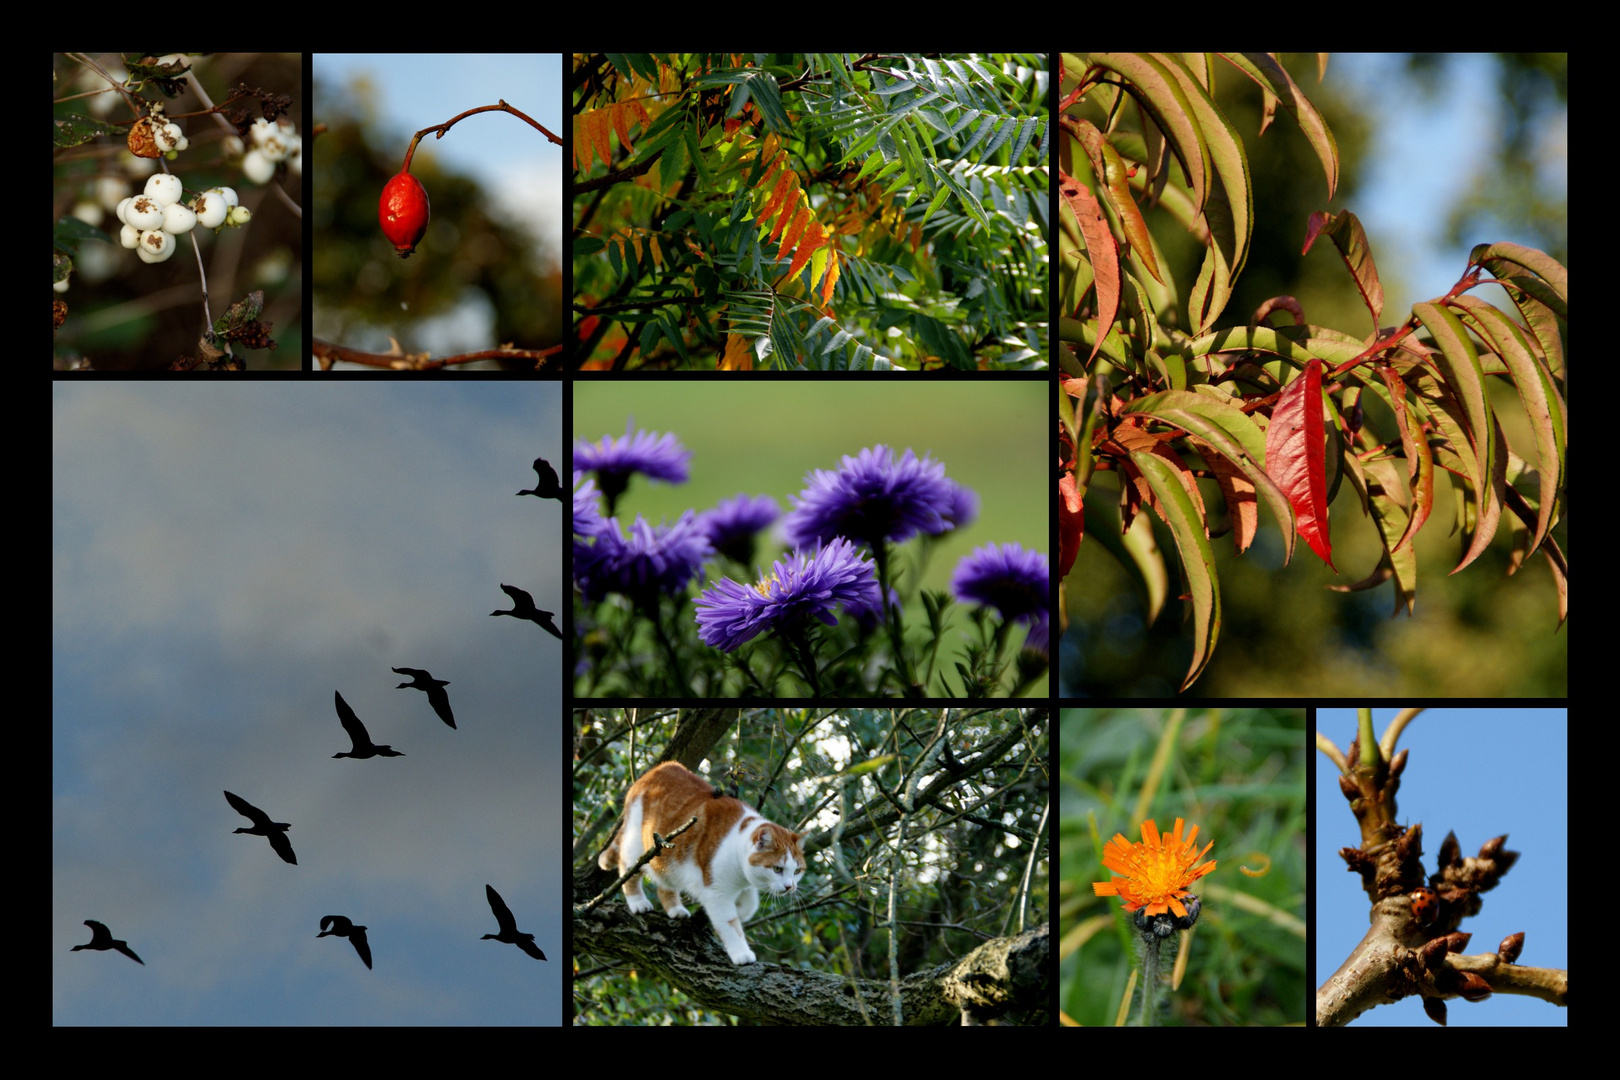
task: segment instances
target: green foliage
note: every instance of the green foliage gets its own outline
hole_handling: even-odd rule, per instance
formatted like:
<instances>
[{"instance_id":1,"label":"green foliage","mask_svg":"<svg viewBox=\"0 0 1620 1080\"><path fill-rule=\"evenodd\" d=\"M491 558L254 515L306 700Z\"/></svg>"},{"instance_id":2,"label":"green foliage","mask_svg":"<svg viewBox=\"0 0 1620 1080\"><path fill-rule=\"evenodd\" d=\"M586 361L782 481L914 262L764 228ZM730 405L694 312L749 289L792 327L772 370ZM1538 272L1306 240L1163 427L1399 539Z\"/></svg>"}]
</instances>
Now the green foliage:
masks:
<instances>
[{"instance_id":1,"label":"green foliage","mask_svg":"<svg viewBox=\"0 0 1620 1080\"><path fill-rule=\"evenodd\" d=\"M765 368L816 370L951 368L967 370L1044 369L1047 339L1048 119L1046 56L1002 54L944 57L818 54L612 54L575 57L575 366L660 369Z\"/></svg>"},{"instance_id":2,"label":"green foliage","mask_svg":"<svg viewBox=\"0 0 1620 1080\"><path fill-rule=\"evenodd\" d=\"M1150 621L1178 591L1191 601L1192 658L1181 688L1185 691L1209 665L1222 629L1222 604L1211 539L1229 530L1239 554L1256 538L1261 501L1274 512L1291 556L1295 531L1331 569L1328 505L1347 480L1376 530L1382 555L1358 582L1329 587L1354 592L1393 582L1396 613L1415 608L1418 532L1436 510L1438 476L1452 475L1452 527L1463 539L1458 571L1476 561L1504 528L1513 544L1510 572L1538 552L1552 571L1560 626L1567 611L1567 566L1556 535L1567 464L1564 402L1567 270L1544 252L1514 243L1479 244L1449 292L1420 304L1397 327L1382 326L1384 295L1371 245L1352 211L1312 213L1305 229L1307 252L1317 238L1331 240L1370 317L1373 332L1363 338L1308 322L1297 298L1282 295L1263 302L1243 326L1219 326L1249 256L1256 214L1247 149L1216 99L1216 70L1236 71L1260 87L1266 100L1262 132L1279 104L1293 117L1322 169L1330 201L1339 179L1338 146L1324 119L1273 55L1064 54L1059 144L1061 364L1074 414L1060 408L1061 454L1074 486L1061 510L1066 537L1090 534L1108 546L1150 598ZM1165 589L1166 569L1143 506L1162 519L1180 556L1185 588ZM1185 230L1203 249L1194 281L1178 281L1164 248ZM1504 287L1501 308L1467 294L1487 282ZM1289 311L1296 325L1271 328L1276 311ZM1110 488L1088 490L1098 475L1118 477Z\"/></svg>"}]
</instances>

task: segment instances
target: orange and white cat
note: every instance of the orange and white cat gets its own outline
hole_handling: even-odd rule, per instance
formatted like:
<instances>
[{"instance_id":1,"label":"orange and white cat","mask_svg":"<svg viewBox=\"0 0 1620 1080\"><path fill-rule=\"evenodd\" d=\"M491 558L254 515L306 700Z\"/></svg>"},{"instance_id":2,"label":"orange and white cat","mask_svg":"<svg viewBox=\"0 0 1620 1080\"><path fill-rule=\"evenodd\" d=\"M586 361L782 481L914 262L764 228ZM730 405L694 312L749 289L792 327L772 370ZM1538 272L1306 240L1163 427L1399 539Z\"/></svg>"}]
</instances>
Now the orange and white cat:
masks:
<instances>
[{"instance_id":1,"label":"orange and white cat","mask_svg":"<svg viewBox=\"0 0 1620 1080\"><path fill-rule=\"evenodd\" d=\"M626 793L623 825L613 843L600 855L599 866L623 874L653 845L652 833L666 837L695 816L698 823L673 840L673 847L655 856L639 874L625 882L623 890L630 912L643 913L653 909L641 886L642 875L650 879L669 918L682 918L691 915L680 899L683 893L701 903L723 947L736 965L756 962L742 927L757 909L761 890L772 895L793 893L805 869L800 835L773 823L737 799L718 794L712 786L676 762L666 762L646 772Z\"/></svg>"}]
</instances>

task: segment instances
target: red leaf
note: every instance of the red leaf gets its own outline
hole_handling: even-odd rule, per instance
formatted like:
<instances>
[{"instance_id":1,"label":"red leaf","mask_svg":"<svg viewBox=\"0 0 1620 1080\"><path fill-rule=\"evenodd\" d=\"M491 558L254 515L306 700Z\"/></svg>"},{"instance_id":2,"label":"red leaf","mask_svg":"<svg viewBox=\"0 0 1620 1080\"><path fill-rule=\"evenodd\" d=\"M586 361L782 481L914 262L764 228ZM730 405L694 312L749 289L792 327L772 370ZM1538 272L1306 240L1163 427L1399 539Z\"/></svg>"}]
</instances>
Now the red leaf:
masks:
<instances>
[{"instance_id":1,"label":"red leaf","mask_svg":"<svg viewBox=\"0 0 1620 1080\"><path fill-rule=\"evenodd\" d=\"M1321 383L1322 360L1312 359L1301 374L1282 391L1272 413L1266 433L1266 472L1286 495L1294 509L1296 529L1320 558L1338 573L1331 560L1331 545L1328 528L1325 480L1325 436L1322 416Z\"/></svg>"},{"instance_id":2,"label":"red leaf","mask_svg":"<svg viewBox=\"0 0 1620 1080\"><path fill-rule=\"evenodd\" d=\"M1060 579L1068 574L1077 556L1077 550L1082 537L1084 520L1082 502L1072 473L1065 473L1058 482L1059 508L1059 521Z\"/></svg>"},{"instance_id":3,"label":"red leaf","mask_svg":"<svg viewBox=\"0 0 1620 1080\"><path fill-rule=\"evenodd\" d=\"M1121 287L1118 249L1099 204L1089 188L1060 169L1060 194L1075 215L1092 264L1097 303L1097 331L1093 350L1088 362L1095 356L1112 326L1118 309Z\"/></svg>"}]
</instances>

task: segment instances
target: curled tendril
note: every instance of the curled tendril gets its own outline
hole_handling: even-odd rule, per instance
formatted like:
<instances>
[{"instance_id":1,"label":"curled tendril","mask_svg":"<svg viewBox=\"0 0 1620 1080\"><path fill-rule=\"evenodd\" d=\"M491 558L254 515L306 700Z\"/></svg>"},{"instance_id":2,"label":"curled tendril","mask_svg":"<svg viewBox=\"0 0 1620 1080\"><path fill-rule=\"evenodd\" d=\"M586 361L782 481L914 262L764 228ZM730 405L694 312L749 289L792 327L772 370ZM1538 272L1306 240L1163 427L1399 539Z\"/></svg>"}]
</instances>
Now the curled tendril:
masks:
<instances>
[{"instance_id":1,"label":"curled tendril","mask_svg":"<svg viewBox=\"0 0 1620 1080\"><path fill-rule=\"evenodd\" d=\"M1271 858L1263 852L1252 852L1250 858L1260 862L1263 864L1259 870L1252 870L1243 864L1239 866L1240 872L1249 877L1255 878L1264 876L1271 869Z\"/></svg>"}]
</instances>

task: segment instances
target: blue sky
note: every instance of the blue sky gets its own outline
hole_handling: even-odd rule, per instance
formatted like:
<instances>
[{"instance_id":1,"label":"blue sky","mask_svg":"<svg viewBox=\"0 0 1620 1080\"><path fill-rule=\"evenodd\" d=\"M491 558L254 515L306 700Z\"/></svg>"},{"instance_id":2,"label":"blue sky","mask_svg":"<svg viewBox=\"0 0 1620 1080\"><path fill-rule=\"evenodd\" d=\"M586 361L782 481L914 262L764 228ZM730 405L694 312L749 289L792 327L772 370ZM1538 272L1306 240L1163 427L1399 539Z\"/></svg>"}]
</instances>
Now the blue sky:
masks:
<instances>
[{"instance_id":1,"label":"blue sky","mask_svg":"<svg viewBox=\"0 0 1620 1080\"><path fill-rule=\"evenodd\" d=\"M1422 823L1425 874L1435 872L1438 850L1448 831L1455 831L1464 856L1477 854L1482 843L1507 833L1506 848L1522 855L1496 888L1482 896L1482 913L1463 921L1461 929L1474 935L1467 952L1487 952L1512 933L1526 932L1521 965L1568 969L1568 891L1567 710L1513 707L1501 709L1429 709L1405 728L1399 748L1410 750L1398 797L1399 823ZM1317 985L1333 974L1366 932L1369 903L1357 876L1348 871L1338 849L1359 846L1359 832L1337 785L1336 767L1319 751L1316 756ZM1567 1011L1535 998L1497 994L1480 1003L1448 1001L1449 1027L1567 1026ZM1433 1026L1415 997L1363 1013L1355 1026ZM1319 709L1318 726L1342 751L1356 729L1356 709ZM1381 737L1398 708L1374 708L1374 730Z\"/></svg>"},{"instance_id":2,"label":"blue sky","mask_svg":"<svg viewBox=\"0 0 1620 1080\"><path fill-rule=\"evenodd\" d=\"M487 615L508 605L501 582L528 589L540 607L564 613L561 507L514 493L533 484L533 457L564 458L561 391L556 384L373 383L179 386L124 382L53 387L53 1022L57 1024L557 1024L561 1017L564 879L560 643L531 624ZM225 788L287 823L298 866L285 865L224 801ZM544 964L480 935L497 930L483 891L491 883L550 959ZM339 690L378 741L407 756L359 761L330 757L349 746L333 708ZM421 667L446 680L459 730L442 725L418 690L396 690L395 666ZM368 973L346 941L315 937L328 913L367 925L376 968ZM101 920L143 958L144 968L113 952L69 951L91 937L83 919Z\"/></svg>"},{"instance_id":3,"label":"blue sky","mask_svg":"<svg viewBox=\"0 0 1620 1080\"><path fill-rule=\"evenodd\" d=\"M1360 187L1349 206L1366 228L1385 291L1384 323L1393 324L1406 315L1414 303L1445 294L1457 280L1477 243L1509 241L1541 247L1544 241L1513 220L1492 223L1490 234L1467 237L1454 246L1445 242L1446 219L1454 202L1464 197L1474 176L1491 165L1503 121L1497 114L1503 104L1495 86L1496 58L1490 54L1449 55L1431 97L1407 73L1404 54L1332 54L1326 78L1327 87L1361 102L1372 131ZM1546 118L1542 161L1526 164L1543 169L1543 183L1567 184L1567 111ZM1504 290L1493 286L1475 289L1473 294L1498 305L1505 302ZM1301 84L1307 97L1320 92L1313 76Z\"/></svg>"}]
</instances>

